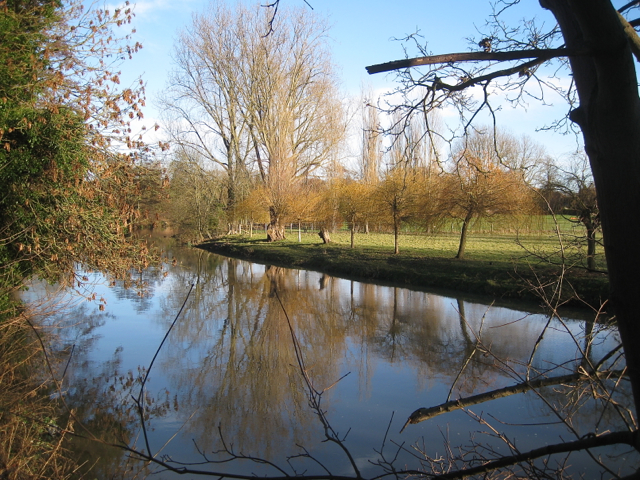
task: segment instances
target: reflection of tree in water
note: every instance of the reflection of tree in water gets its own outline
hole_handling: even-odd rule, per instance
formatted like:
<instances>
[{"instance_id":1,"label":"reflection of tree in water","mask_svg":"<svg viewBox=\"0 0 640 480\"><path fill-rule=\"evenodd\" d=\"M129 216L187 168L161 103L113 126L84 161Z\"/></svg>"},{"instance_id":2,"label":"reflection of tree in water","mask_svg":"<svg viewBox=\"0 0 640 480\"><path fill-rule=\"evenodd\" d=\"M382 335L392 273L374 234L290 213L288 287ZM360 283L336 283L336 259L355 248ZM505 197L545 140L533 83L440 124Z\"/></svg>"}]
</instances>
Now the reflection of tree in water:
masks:
<instances>
[{"instance_id":1,"label":"reflection of tree in water","mask_svg":"<svg viewBox=\"0 0 640 480\"><path fill-rule=\"evenodd\" d=\"M127 470L132 468L122 450L112 447L109 443L129 445L139 427L139 420L130 400L131 395L137 395L140 387L140 378L144 371L121 371L121 348L117 348L110 360L99 363L89 360L88 356L99 337L95 330L109 321L115 321L113 313L96 311L95 305L83 303L73 308L48 317L47 323L55 327L48 336L48 348L57 379L62 379L61 389L65 404L61 404L61 417L58 424L66 424L72 411L74 431L81 436L66 435L66 446L79 466L77 476L86 475L92 478L127 478ZM147 415L157 417L164 415L169 408L169 398L165 393L155 398L147 396ZM60 392L52 391L52 398L60 398ZM139 472L140 466L135 464L135 470Z\"/></svg>"},{"instance_id":2,"label":"reflection of tree in water","mask_svg":"<svg viewBox=\"0 0 640 480\"><path fill-rule=\"evenodd\" d=\"M137 314L149 311L155 306L154 297L158 289L170 282L176 281L180 284L197 284L201 282L210 282L213 276L220 275L216 267L221 261L222 257L210 254L204 251L195 249L180 249L177 253L180 258L173 256L173 250L166 251L160 265L139 271L133 271L130 278L126 280L118 280L111 283L113 294L118 300L126 300L132 303Z\"/></svg>"},{"instance_id":3,"label":"reflection of tree in water","mask_svg":"<svg viewBox=\"0 0 640 480\"><path fill-rule=\"evenodd\" d=\"M168 326L183 300L189 282L197 281L193 306L177 325L166 348L165 365L171 370L174 389L182 392L180 402L186 415L198 409L188 428L194 428L199 445L215 444L217 433L213 426L221 423L226 436L248 451L267 456L273 435L302 443L312 437L311 418L306 406L287 325L278 298L282 301L290 316L317 385L329 385L343 374L335 369L347 355L360 371L361 387L366 388L378 359L413 366L418 384L436 379L450 385L465 365L453 397L512 383L512 379L492 363L492 358L477 354L466 364L475 347L476 337L488 307L450 300L423 292L349 282L316 274L270 266L264 267L233 259L215 262L215 269L203 268L187 272L176 282L164 308L168 313L162 322ZM527 358L540 330L540 322L528 327L517 321L522 314L508 313L496 307L482 331L482 340L505 360ZM358 348L358 357L349 352L349 348Z\"/></svg>"},{"instance_id":4,"label":"reflection of tree in water","mask_svg":"<svg viewBox=\"0 0 640 480\"><path fill-rule=\"evenodd\" d=\"M561 414L562 420L575 429L579 436L608 430L621 431L628 429L635 414L629 411L626 406L631 405L633 396L629 382L612 374L612 376L600 378L598 382L591 382L585 377L569 383L541 389L539 393L544 396L546 402ZM617 330L612 328L612 322L607 318L601 323L585 321L582 328L575 328L574 333L575 342L582 348L573 359L557 366L556 375L608 369L621 370L625 368L624 358L619 349L609 350L614 355L602 355L608 351L601 348L621 344ZM546 369L552 368L545 362L538 362Z\"/></svg>"},{"instance_id":5,"label":"reflection of tree in water","mask_svg":"<svg viewBox=\"0 0 640 480\"><path fill-rule=\"evenodd\" d=\"M181 392L180 405L185 414L196 412L188 425L198 444L209 447L217 442L216 425L220 424L226 438L232 438L237 449L268 457L283 445L308 444L317 432L312 426L313 414L307 408L306 395L292 345L290 332L279 298L286 308L304 352L306 362L312 370L311 374L319 388L332 384L339 376L331 357L336 351L336 345L344 345L344 335L338 340L329 337L344 329L330 324L338 318L329 314L320 320L312 314L318 307L295 272L277 267L266 267L263 274L257 274L243 262L227 258L216 274L200 275L193 306L177 324L166 347L164 365L170 370L175 389ZM177 285L169 297L165 311L173 313L184 298L185 285ZM171 322L169 315L163 322ZM224 283L216 280L226 278Z\"/></svg>"},{"instance_id":6,"label":"reflection of tree in water","mask_svg":"<svg viewBox=\"0 0 640 480\"><path fill-rule=\"evenodd\" d=\"M418 374L417 383L421 384L429 378L438 377L453 378L473 349L475 342L469 334L467 326L463 323L457 313L458 321L454 323L451 311L447 312L442 303L442 297L398 288L380 287L373 285L365 285L359 302L355 305L354 311L359 320L373 326L366 333L375 353L389 362L414 365ZM481 369L487 368L483 365L477 366Z\"/></svg>"},{"instance_id":7,"label":"reflection of tree in water","mask_svg":"<svg viewBox=\"0 0 640 480\"><path fill-rule=\"evenodd\" d=\"M135 438L140 429L140 419L131 397L137 397L140 390L141 380L145 373L143 369L125 372L121 370L120 349L114 352L112 359L99 365L93 365L87 361L75 366L73 377L69 380L73 385L73 391L65 396L66 405L71 408L81 425L75 424L75 431L86 438L70 436L68 446L82 467L79 473L86 473L92 478L128 478L127 473L140 471L141 465L128 459L121 449L115 448L109 444L136 446ZM162 417L173 407L167 391L163 390L154 396L149 394L147 387L145 398L145 420Z\"/></svg>"},{"instance_id":8,"label":"reflection of tree in water","mask_svg":"<svg viewBox=\"0 0 640 480\"><path fill-rule=\"evenodd\" d=\"M159 268L151 267L143 270L131 272L131 277L126 280L117 280L111 283L113 294L118 300L127 300L133 305L136 313L142 313L150 310L153 305L152 298L154 297L156 288L163 282L163 271Z\"/></svg>"},{"instance_id":9,"label":"reflection of tree in water","mask_svg":"<svg viewBox=\"0 0 640 480\"><path fill-rule=\"evenodd\" d=\"M360 372L361 391L367 391L377 365L386 361L413 369L418 386L433 381L451 385L463 366L463 371L451 398L512 384L514 379L494 365L493 357L475 353L468 363L482 325L482 342L504 361L520 362L528 358L544 322L521 320L523 314L496 307L483 319L489 307L421 292L352 282L310 272L263 266L189 249L170 270L168 277L148 276L167 292L160 302L162 314L156 320L167 330L183 302L191 284L195 284L189 307L179 319L161 353L157 367L164 368L172 398L159 398L157 414L163 414L170 408L185 421L193 413L185 428L202 449L210 451L218 446L217 424L238 451L276 459L295 452L278 450L284 446L291 449L297 443L307 446L321 437L313 413L309 411L281 302L290 316L317 389L330 385L345 372L337 370L346 360ZM85 370L79 369L78 384L86 397L104 405L120 398L82 381ZM567 361L567 352L547 351L536 358L535 369L549 368L541 359L557 364ZM114 407L99 408L126 427L128 420ZM97 377L120 392L124 386L110 380L106 368ZM118 364L110 365L120 377ZM86 377L90 378L90 366L86 365Z\"/></svg>"}]
</instances>

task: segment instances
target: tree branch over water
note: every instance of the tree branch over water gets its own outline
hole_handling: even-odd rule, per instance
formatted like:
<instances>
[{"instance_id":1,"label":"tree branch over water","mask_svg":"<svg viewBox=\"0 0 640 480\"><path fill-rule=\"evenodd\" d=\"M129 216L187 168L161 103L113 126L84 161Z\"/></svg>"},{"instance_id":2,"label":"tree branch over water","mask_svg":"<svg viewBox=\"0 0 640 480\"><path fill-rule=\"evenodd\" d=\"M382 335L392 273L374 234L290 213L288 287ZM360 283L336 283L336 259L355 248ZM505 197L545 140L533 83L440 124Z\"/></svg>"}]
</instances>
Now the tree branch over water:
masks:
<instances>
[{"instance_id":1,"label":"tree branch over water","mask_svg":"<svg viewBox=\"0 0 640 480\"><path fill-rule=\"evenodd\" d=\"M400 432L404 431L407 425L412 424L416 424L442 414L465 408L469 406L478 404L512 395L526 392L532 390L550 386L568 384L583 379L590 378L583 372L522 382L518 384L490 391L476 395L446 402L436 406L427 408L420 408L414 411L410 416ZM621 378L624 374L624 370L616 370L614 371L605 371L592 374L600 378Z\"/></svg>"},{"instance_id":2,"label":"tree branch over water","mask_svg":"<svg viewBox=\"0 0 640 480\"><path fill-rule=\"evenodd\" d=\"M502 468L516 465L525 462L556 454L573 452L606 446L621 444L626 444L636 448L638 444L638 436L636 431L632 432L616 432L599 435L587 435L583 438L575 441L545 446L537 449L502 457L496 460L484 463L478 466L437 475L427 478L442 479L459 479L469 477L475 475L485 474Z\"/></svg>"}]
</instances>

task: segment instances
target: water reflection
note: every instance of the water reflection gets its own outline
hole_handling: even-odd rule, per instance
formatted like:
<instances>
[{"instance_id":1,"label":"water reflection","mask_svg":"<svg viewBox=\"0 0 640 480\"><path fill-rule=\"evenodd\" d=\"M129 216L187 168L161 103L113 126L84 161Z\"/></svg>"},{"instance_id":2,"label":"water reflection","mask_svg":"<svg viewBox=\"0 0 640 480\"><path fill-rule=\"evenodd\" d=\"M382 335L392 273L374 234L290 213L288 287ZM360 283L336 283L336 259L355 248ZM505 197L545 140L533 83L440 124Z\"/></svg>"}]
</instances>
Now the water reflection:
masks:
<instances>
[{"instance_id":1,"label":"water reflection","mask_svg":"<svg viewBox=\"0 0 640 480\"><path fill-rule=\"evenodd\" d=\"M348 281L318 273L255 264L192 249L172 251L163 269L150 269L139 273L139 290L110 286L98 274L92 276L97 294L108 300L104 313L90 303L56 321L93 325L88 331L66 329L60 346L81 345L72 358L72 366L66 380L69 386L68 399L93 432L105 430L105 439L133 445L140 432L130 399L139 386L139 369L148 365L166 330L170 327L190 288L195 285L187 306L168 338L150 375L148 421L153 449L180 461L203 461L199 451L210 454L222 447L220 433L239 452L279 460L298 453L300 444L340 474L347 462L322 442L322 429L308 403L285 315L290 318L316 389L324 389L348 372L352 373L323 395L323 405L335 426L344 433L353 428L346 443L366 471L375 467L366 461L374 456L393 411L397 412L391 430L394 441L412 443L426 434L425 449L442 450L441 436L433 434L435 425L445 423L463 439L475 426L463 412L409 427L402 435L396 433L413 410L462 396L514 384L514 373L522 373L548 319L542 315L399 288ZM564 364L566 372L576 369L581 360L564 326L554 322L539 345L532 366L542 372ZM483 412L499 414L506 423L535 423L553 418L548 409L532 394L481 406ZM554 442L566 430L548 425L517 431L522 445L539 446L542 435ZM595 332L598 339L589 352L598 359L618 342L616 332ZM101 457L109 463L102 471L112 471L123 456L84 450L84 459ZM577 338L585 338L586 320L566 320L566 326ZM479 338L496 356L473 354ZM513 365L514 371L505 373L504 362ZM408 455L401 458L401 464L412 460ZM588 409L585 419L595 413Z\"/></svg>"}]
</instances>

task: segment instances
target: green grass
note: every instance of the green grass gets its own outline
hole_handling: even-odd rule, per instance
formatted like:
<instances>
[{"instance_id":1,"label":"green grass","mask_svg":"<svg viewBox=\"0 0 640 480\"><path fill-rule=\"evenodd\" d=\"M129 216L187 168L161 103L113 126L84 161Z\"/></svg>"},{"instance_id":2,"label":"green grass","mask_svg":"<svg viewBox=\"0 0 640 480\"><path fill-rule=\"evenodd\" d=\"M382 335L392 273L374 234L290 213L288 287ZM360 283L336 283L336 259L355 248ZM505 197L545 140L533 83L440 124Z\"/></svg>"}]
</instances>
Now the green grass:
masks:
<instances>
[{"instance_id":1,"label":"green grass","mask_svg":"<svg viewBox=\"0 0 640 480\"><path fill-rule=\"evenodd\" d=\"M287 240L268 244L260 232L251 238L247 235L231 235L200 245L205 249L231 256L296 268L315 270L338 276L378 282L390 282L418 288L442 289L489 295L498 298L514 298L539 299L531 285L537 287L548 282L547 293L552 291L555 280L561 271L558 240L549 233L539 233L525 235L507 234L471 234L468 239L465 260L454 259L458 246L458 234L441 233L437 235L403 234L400 238L400 254L393 255L393 235L376 233L356 234L355 248L351 250L349 231L339 231L331 234L332 243L324 245L316 233L303 233L299 244L297 231L287 231ZM588 272L582 267L578 250L566 248L569 266L565 284L563 300L568 300L576 293L582 300L598 305L607 295L608 284L606 274ZM599 268L604 269L604 258L598 258ZM581 303L573 298L572 304Z\"/></svg>"}]
</instances>

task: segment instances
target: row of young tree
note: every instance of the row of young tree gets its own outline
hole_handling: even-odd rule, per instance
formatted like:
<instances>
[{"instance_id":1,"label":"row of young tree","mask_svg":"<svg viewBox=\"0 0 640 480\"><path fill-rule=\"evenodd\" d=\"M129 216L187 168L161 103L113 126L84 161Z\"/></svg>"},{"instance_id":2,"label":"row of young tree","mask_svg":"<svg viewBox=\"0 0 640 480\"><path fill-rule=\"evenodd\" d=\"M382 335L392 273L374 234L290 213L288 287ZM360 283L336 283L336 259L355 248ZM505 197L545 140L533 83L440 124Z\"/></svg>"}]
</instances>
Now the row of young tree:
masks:
<instances>
[{"instance_id":1,"label":"row of young tree","mask_svg":"<svg viewBox=\"0 0 640 480\"><path fill-rule=\"evenodd\" d=\"M393 142L383 153L382 136L376 131L366 129L357 173L335 163L325 170L330 174L323 178L312 176L297 178L295 186L281 195L278 207L281 224L312 225L332 231L346 222L351 233L351 248L355 243L355 233L381 229L395 233L394 252L399 253L399 235L405 225L426 233L436 233L453 221L461 227L457 258L464 258L468 230L477 220L491 218L495 223L511 230L530 226L535 216L547 213L557 214L584 227L588 244L588 268L595 269L594 259L599 224L595 191L582 157L573 161L567 169L549 162L542 149L525 137L518 139L508 134L489 132L477 132L458 144L446 163L430 156L425 137L420 135L413 143L403 132L393 138ZM156 207L174 226L200 241L221 232L239 231L245 224L249 230L256 224L268 224L270 220L270 195L259 176L248 174L244 185L235 185L235 190L244 189L244 194L229 202L227 175L214 168L197 152L180 150L170 165L168 196ZM367 150L374 142L378 143L373 150Z\"/></svg>"}]
</instances>

